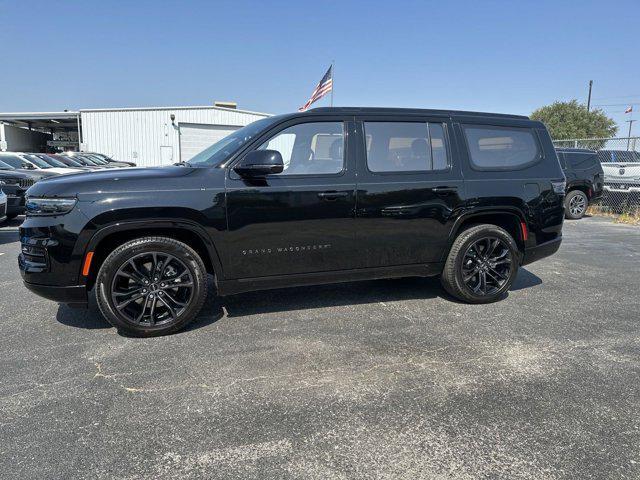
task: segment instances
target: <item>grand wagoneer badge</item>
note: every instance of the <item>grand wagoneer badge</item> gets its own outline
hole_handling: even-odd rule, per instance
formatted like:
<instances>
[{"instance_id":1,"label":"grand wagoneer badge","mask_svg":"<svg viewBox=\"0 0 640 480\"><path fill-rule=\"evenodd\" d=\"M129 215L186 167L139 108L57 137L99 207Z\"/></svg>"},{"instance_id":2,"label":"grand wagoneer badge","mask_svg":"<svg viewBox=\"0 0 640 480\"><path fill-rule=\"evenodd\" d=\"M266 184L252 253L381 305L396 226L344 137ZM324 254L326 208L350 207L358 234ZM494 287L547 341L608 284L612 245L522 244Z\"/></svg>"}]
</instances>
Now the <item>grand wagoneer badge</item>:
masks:
<instances>
[{"instance_id":1,"label":"grand wagoneer badge","mask_svg":"<svg viewBox=\"0 0 640 480\"><path fill-rule=\"evenodd\" d=\"M261 255L279 253L288 253L305 252L321 250L325 250L331 248L331 244L314 244L312 245L292 246L272 248L260 248L254 249L242 250L242 255Z\"/></svg>"}]
</instances>

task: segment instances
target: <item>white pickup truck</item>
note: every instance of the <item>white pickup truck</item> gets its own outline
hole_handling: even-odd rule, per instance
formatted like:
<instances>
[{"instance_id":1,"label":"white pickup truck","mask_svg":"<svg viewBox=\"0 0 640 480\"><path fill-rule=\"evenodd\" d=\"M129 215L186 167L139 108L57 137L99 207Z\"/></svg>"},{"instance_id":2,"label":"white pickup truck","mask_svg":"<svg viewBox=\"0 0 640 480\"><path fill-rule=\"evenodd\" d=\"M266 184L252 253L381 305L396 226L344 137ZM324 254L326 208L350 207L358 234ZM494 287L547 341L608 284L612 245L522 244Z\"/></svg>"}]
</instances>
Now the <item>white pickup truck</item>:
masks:
<instances>
[{"instance_id":1,"label":"white pickup truck","mask_svg":"<svg viewBox=\"0 0 640 480\"><path fill-rule=\"evenodd\" d=\"M607 205L614 206L640 206L640 152L623 150L601 150L597 153L604 172L604 197L603 202Z\"/></svg>"}]
</instances>

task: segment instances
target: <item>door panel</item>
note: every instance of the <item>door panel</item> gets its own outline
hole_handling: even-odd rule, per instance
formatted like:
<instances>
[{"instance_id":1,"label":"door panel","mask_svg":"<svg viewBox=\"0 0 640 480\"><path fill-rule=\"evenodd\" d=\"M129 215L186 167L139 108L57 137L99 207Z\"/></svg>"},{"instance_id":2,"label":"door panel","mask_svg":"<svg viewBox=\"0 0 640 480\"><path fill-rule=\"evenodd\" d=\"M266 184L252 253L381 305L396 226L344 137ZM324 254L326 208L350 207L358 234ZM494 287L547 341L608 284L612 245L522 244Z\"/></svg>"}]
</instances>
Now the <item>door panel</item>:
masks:
<instances>
[{"instance_id":1,"label":"door panel","mask_svg":"<svg viewBox=\"0 0 640 480\"><path fill-rule=\"evenodd\" d=\"M355 167L349 130L354 124L343 117L331 117L324 119L303 122L299 119L278 127L266 142L261 141L254 148L281 149L286 166L284 174L271 175L259 180L242 179L233 172L228 175L226 189L228 230L225 242L225 275L227 279L251 278L267 276L317 272L354 268L356 264L353 253L355 246L354 220L355 212ZM296 129L301 123L337 123L343 126L343 148L338 144L335 129L321 127L317 134L309 136L310 126ZM337 173L325 173L336 171L335 164L340 155L344 160L344 167ZM320 162L322 166L314 170L313 162Z\"/></svg>"},{"instance_id":2,"label":"door panel","mask_svg":"<svg viewBox=\"0 0 640 480\"><path fill-rule=\"evenodd\" d=\"M358 180L356 219L357 242L362 253L360 267L373 267L438 262L444 253L453 223L454 212L461 205L464 185L458 163L452 160L455 156L448 138L449 118L397 118L357 117L358 146L357 150ZM391 122L399 125L385 125Z\"/></svg>"}]
</instances>

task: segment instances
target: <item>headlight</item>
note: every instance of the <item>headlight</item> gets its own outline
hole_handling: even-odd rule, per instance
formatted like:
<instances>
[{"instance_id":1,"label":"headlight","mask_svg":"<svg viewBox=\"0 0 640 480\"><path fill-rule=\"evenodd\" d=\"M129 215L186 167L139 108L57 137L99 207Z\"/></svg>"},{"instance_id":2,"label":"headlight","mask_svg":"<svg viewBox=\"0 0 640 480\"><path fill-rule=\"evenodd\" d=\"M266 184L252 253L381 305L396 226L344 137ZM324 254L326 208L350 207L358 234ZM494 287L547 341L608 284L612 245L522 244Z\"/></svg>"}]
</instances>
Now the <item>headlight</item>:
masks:
<instances>
[{"instance_id":1,"label":"headlight","mask_svg":"<svg viewBox=\"0 0 640 480\"><path fill-rule=\"evenodd\" d=\"M27 197L26 202L26 214L32 216L55 215L63 215L69 212L73 209L77 202L77 198L43 198Z\"/></svg>"}]
</instances>

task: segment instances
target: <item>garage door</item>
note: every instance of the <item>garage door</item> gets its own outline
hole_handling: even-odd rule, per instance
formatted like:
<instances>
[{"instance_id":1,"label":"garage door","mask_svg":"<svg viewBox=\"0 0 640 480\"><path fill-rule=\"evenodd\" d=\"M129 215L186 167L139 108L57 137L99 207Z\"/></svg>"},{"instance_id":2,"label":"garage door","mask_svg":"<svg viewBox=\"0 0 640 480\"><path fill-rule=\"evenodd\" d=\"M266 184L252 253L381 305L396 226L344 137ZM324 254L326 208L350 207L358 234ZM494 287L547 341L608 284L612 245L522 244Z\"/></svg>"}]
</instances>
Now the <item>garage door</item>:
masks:
<instances>
[{"instance_id":1,"label":"garage door","mask_svg":"<svg viewBox=\"0 0 640 480\"><path fill-rule=\"evenodd\" d=\"M180 123L180 161L187 161L195 155L219 140L241 127L235 126Z\"/></svg>"}]
</instances>

